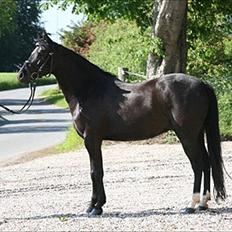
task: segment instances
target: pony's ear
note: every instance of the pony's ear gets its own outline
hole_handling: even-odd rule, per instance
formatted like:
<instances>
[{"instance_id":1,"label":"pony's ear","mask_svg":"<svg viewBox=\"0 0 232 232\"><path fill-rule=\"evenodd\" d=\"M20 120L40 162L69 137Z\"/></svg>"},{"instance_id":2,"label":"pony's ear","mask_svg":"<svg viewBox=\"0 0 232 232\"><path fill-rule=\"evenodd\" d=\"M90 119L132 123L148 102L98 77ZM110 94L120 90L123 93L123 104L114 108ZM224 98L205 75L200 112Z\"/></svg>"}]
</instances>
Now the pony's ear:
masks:
<instances>
[{"instance_id":1,"label":"pony's ear","mask_svg":"<svg viewBox=\"0 0 232 232\"><path fill-rule=\"evenodd\" d=\"M50 38L46 31L44 30L42 30L42 31L38 33L38 41L43 41L47 43L48 44L52 44L53 42Z\"/></svg>"},{"instance_id":2,"label":"pony's ear","mask_svg":"<svg viewBox=\"0 0 232 232\"><path fill-rule=\"evenodd\" d=\"M45 40L48 44L52 44L53 42L46 31L45 30L42 32L42 36L43 40Z\"/></svg>"}]
</instances>

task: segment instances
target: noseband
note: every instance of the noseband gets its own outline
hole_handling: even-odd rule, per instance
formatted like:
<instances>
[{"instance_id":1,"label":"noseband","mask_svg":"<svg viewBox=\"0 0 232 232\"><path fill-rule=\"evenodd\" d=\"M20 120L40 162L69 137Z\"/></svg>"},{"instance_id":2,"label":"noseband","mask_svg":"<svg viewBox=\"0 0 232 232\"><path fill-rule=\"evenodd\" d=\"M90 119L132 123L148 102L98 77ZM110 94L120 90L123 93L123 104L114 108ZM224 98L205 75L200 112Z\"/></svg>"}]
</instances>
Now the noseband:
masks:
<instances>
[{"instance_id":1,"label":"noseband","mask_svg":"<svg viewBox=\"0 0 232 232\"><path fill-rule=\"evenodd\" d=\"M53 56L54 52L49 52L45 60L42 65L38 68L37 66L33 65L30 61L24 61L27 63L31 65L37 69L37 68L39 69L38 70L32 73L30 77L30 83L31 81L33 82L40 77L40 73L42 73L44 69L44 68L47 64L49 61L50 58L50 65L49 72L46 76L46 77L50 77L52 72L53 66Z\"/></svg>"}]
</instances>

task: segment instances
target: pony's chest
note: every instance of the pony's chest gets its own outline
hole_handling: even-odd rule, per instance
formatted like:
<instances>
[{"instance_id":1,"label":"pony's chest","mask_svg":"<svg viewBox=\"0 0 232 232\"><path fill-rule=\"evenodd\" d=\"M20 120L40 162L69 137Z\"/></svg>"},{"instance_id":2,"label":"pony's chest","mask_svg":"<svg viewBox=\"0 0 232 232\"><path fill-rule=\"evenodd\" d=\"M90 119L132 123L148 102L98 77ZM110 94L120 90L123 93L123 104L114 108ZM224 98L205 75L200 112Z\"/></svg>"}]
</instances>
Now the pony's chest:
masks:
<instances>
[{"instance_id":1,"label":"pony's chest","mask_svg":"<svg viewBox=\"0 0 232 232\"><path fill-rule=\"evenodd\" d=\"M71 111L72 115L72 118L74 126L78 134L82 137L84 137L84 134L86 126L86 120L84 116L83 117L83 112L82 112L83 110L78 104L72 112Z\"/></svg>"}]
</instances>

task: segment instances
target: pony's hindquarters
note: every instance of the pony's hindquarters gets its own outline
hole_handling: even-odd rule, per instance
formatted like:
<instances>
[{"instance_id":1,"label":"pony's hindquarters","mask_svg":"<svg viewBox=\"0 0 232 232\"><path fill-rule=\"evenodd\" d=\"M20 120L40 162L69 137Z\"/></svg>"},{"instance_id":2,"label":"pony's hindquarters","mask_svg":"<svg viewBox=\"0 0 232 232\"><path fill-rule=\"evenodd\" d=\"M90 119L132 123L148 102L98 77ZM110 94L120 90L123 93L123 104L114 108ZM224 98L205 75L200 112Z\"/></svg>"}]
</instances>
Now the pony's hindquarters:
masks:
<instances>
[{"instance_id":1,"label":"pony's hindquarters","mask_svg":"<svg viewBox=\"0 0 232 232\"><path fill-rule=\"evenodd\" d=\"M226 195L225 190L223 172L223 163L221 153L220 136L219 131L218 112L217 101L213 89L199 80L181 75L169 76L167 81L163 80L165 88L162 89L166 96L162 99L168 99L167 105L171 106L170 119L173 128L179 138L185 152L190 161L194 174L193 196L190 206L184 209L184 212L189 213L193 213L199 204L199 210L203 210L207 209L207 202L210 198L210 175L211 169L216 192L216 201L218 198L225 199ZM200 199L202 176L204 173L204 186L202 199ZM204 141L204 132L206 132L208 147L208 152L206 149Z\"/></svg>"}]
</instances>

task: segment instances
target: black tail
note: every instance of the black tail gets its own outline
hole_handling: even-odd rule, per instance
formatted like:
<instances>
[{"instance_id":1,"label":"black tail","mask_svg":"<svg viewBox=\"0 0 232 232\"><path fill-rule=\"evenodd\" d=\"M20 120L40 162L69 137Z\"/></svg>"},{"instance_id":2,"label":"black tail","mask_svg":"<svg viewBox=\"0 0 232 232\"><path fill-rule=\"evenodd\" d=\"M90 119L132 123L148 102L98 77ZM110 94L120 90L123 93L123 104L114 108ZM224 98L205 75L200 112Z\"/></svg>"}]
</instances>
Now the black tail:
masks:
<instances>
[{"instance_id":1,"label":"black tail","mask_svg":"<svg viewBox=\"0 0 232 232\"><path fill-rule=\"evenodd\" d=\"M206 131L208 150L212 169L212 173L216 195L215 199L217 202L219 198L223 200L226 198L226 192L224 182L223 165L223 161L221 153L221 146L220 139L219 122L218 109L217 100L214 91L211 87L207 86L208 93L210 102L209 105L209 109L208 114L206 120Z\"/></svg>"}]
</instances>

